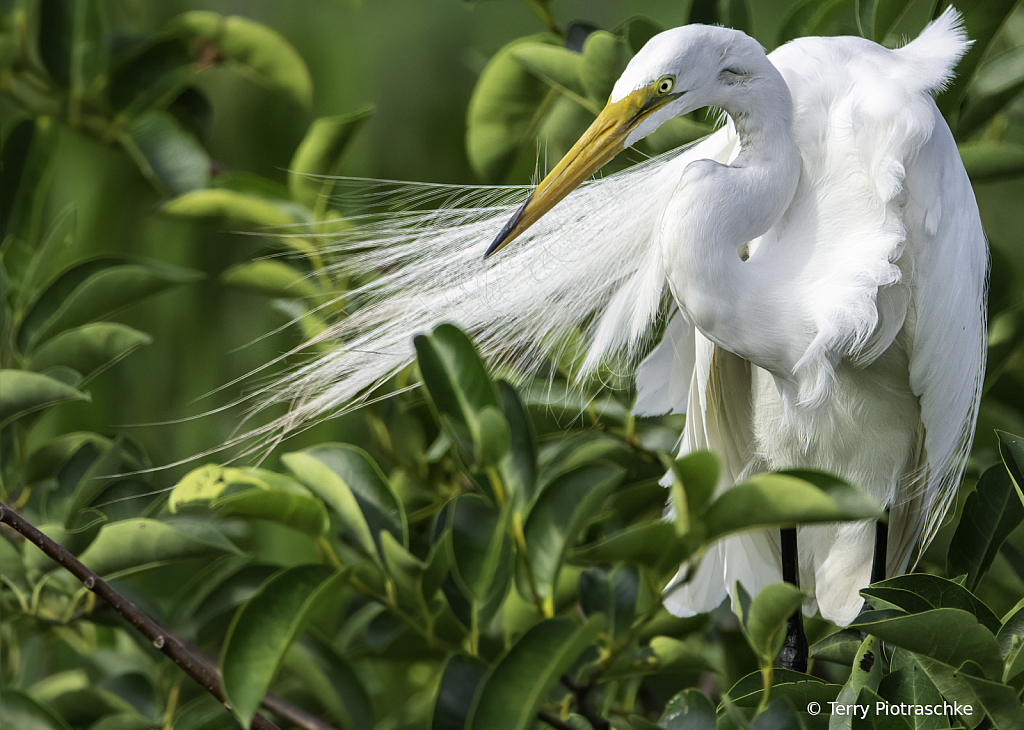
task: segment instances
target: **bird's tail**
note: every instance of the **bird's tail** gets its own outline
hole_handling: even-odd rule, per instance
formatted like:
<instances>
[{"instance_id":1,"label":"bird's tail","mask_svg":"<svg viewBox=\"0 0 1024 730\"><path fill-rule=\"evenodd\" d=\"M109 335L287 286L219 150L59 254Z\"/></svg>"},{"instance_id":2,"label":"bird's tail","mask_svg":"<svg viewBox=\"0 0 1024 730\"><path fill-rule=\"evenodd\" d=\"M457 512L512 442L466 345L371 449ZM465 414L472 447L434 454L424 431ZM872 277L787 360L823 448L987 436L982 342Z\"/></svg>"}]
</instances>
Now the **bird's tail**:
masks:
<instances>
[{"instance_id":1,"label":"bird's tail","mask_svg":"<svg viewBox=\"0 0 1024 730\"><path fill-rule=\"evenodd\" d=\"M961 58L970 48L973 42L968 39L962 15L951 5L937 18L927 25L917 37L906 45L898 49L899 53L908 57L913 61L905 66L914 70L913 81L924 91L935 93L944 89L954 75L953 70Z\"/></svg>"},{"instance_id":2,"label":"bird's tail","mask_svg":"<svg viewBox=\"0 0 1024 730\"><path fill-rule=\"evenodd\" d=\"M725 129L696 145L668 153L608 177L583 184L507 248L485 260L487 246L529 192L528 188L463 188L397 183L386 199L396 201L442 196L449 201L436 211L396 211L355 219L352 229L336 242L333 253L337 272L373 278L345 297L363 304L315 340L330 343L330 351L299 367L257 395L262 405L285 402L289 413L240 438L263 444L327 416L348 412L414 359L413 337L445 321L455 324L474 336L485 358L493 365L527 376L572 333L587 349L576 377L586 377L609 354L621 355L634 364L646 351L651 330L662 306L665 278L656 241L661 215L685 165L694 159L720 156L731 141Z\"/></svg>"}]
</instances>

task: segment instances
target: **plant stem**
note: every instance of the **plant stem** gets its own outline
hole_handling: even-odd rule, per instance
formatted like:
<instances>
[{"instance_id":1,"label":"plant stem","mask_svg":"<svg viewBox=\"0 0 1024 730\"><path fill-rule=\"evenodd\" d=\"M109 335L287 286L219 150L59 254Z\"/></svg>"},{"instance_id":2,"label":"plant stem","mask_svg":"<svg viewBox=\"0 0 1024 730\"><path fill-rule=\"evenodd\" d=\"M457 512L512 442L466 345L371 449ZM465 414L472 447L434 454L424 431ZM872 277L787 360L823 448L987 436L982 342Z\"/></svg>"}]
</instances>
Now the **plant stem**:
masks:
<instances>
[{"instance_id":1,"label":"plant stem","mask_svg":"<svg viewBox=\"0 0 1024 730\"><path fill-rule=\"evenodd\" d=\"M0 522L8 525L38 547L48 556L69 572L86 587L106 602L184 671L223 704L225 700L217 673L196 657L171 635L62 547L40 531L5 504L0 501ZM252 730L281 730L276 725L257 712L251 723Z\"/></svg>"}]
</instances>

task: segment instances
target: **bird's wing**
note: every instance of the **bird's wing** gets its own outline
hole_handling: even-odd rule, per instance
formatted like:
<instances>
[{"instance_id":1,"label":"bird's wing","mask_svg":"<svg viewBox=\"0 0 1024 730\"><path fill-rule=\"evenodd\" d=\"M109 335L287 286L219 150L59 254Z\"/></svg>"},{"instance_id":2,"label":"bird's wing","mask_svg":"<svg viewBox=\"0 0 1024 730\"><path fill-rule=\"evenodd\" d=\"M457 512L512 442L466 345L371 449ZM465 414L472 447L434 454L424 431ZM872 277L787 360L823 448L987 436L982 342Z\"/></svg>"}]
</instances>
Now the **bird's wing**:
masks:
<instances>
[{"instance_id":1,"label":"bird's wing","mask_svg":"<svg viewBox=\"0 0 1024 730\"><path fill-rule=\"evenodd\" d=\"M422 207L424 198L449 198L443 207L434 211L395 211L358 220L334 251L340 273L375 277L346 297L363 305L317 339L333 344L328 353L301 367L263 397L289 402L289 414L261 429L264 439L355 407L374 389L414 359L412 338L448 321L472 333L487 360L513 377L533 374L537 364L563 344L566 333L580 333L588 351L577 376L591 373L606 355L623 355L633 366L647 349L654 324L664 304L665 274L655 239L661 217L684 167L696 158L728 159L737 144L734 131L723 129L687 148L676 150L613 175L583 184L528 230L513 245L485 260L486 247L528 194L529 188L470 188L397 184L383 204L405 200Z\"/></svg>"}]
</instances>

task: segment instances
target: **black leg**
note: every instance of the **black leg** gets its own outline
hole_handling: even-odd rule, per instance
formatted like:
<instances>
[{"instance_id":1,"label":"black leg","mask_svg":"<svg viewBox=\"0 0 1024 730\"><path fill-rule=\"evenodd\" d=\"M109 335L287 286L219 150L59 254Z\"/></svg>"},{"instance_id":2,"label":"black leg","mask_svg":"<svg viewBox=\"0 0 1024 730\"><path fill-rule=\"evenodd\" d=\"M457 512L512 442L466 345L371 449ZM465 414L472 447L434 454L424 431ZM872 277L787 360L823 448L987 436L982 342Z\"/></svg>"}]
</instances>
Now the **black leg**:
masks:
<instances>
[{"instance_id":1,"label":"black leg","mask_svg":"<svg viewBox=\"0 0 1024 730\"><path fill-rule=\"evenodd\" d=\"M871 575L871 584L884 580L886 576L887 550L888 522L879 520L876 524L875 544ZM889 512L887 508L886 512L887 516Z\"/></svg>"},{"instance_id":2,"label":"black leg","mask_svg":"<svg viewBox=\"0 0 1024 730\"><path fill-rule=\"evenodd\" d=\"M801 609L799 608L788 618L786 635L780 655L780 666L785 669L790 669L806 673L809 649L804 629ZM784 581L799 587L799 570L796 528L782 528L781 533L782 571Z\"/></svg>"}]
</instances>

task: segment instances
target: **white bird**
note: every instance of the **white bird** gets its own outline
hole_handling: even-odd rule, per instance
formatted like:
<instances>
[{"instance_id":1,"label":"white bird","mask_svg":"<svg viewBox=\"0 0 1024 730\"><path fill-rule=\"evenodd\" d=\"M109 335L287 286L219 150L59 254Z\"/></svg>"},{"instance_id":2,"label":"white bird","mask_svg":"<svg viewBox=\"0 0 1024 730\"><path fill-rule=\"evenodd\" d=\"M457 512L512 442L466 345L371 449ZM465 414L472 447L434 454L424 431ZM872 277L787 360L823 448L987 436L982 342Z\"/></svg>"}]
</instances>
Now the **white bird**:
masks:
<instances>
[{"instance_id":1,"label":"white bird","mask_svg":"<svg viewBox=\"0 0 1024 730\"><path fill-rule=\"evenodd\" d=\"M767 54L757 42L737 30L693 24L658 34L631 60L592 127L521 205L527 189L413 187L406 194L452 194L448 206L438 211L396 213L367 219L338 244L342 269L380 273L354 295L366 304L319 338L339 343L331 352L295 371L275 395L292 409L263 433L280 433L356 405L413 359L412 337L446 320L472 333L491 362L528 374L568 330L582 328L589 347L581 377L612 354L638 365L636 414L687 413L680 453L710 448L723 463L719 491L759 471L799 467L830 471L857 485L890 510L887 576L906 571L914 545L931 541L954 497L973 435L984 367L987 249L974 196L954 141L933 100L968 45L957 11L949 9L906 46L893 50L860 38L802 38ZM803 608L845 626L862 607L858 591L870 581L874 540L873 524L848 523L799 528L799 582L812 593ZM691 570L685 565L665 601L680 616L713 609L739 580L751 594L782 577L779 532L766 530L723 539ZM724 109L730 124L701 141L600 180L583 182L606 162L667 120L703 107ZM670 318L660 345L649 349L659 315ZM515 245L489 256L516 237Z\"/></svg>"}]
</instances>

